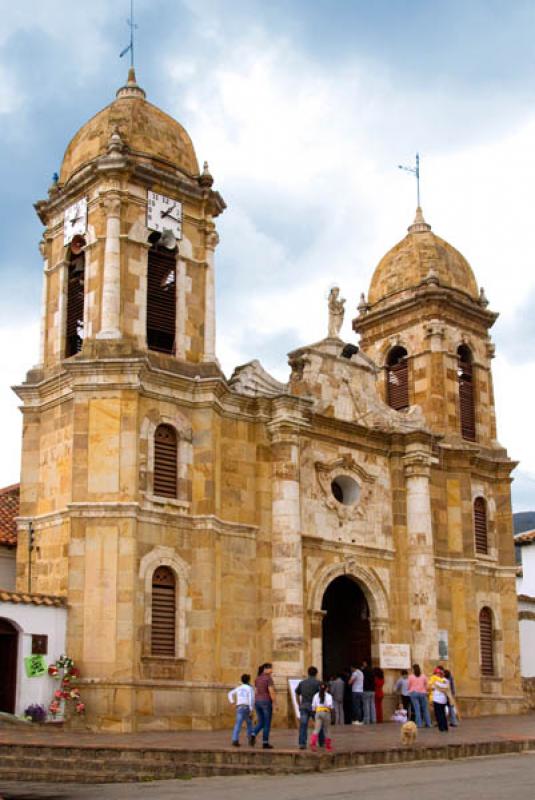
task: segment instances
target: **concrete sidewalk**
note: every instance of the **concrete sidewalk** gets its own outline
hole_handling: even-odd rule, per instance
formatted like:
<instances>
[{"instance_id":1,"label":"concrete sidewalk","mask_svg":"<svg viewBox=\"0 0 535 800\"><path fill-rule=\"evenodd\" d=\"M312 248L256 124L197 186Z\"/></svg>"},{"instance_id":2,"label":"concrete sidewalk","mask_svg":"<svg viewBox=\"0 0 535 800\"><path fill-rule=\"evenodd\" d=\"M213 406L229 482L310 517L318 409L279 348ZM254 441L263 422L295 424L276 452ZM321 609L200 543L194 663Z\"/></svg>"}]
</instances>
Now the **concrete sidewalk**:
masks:
<instances>
[{"instance_id":1,"label":"concrete sidewalk","mask_svg":"<svg viewBox=\"0 0 535 800\"><path fill-rule=\"evenodd\" d=\"M126 734L94 733L81 730L63 730L48 726L20 726L0 729L0 780L35 780L52 782L62 780L85 783L123 782L198 776L253 774L282 774L315 772L356 766L388 764L502 754L535 750L535 713L521 716L489 717L463 720L460 726L442 734L436 728L420 730L415 747L403 747L400 743L400 725L393 723L370 726L342 726L333 728L334 753L299 751L297 744L297 729L275 729L272 733L273 750L263 750L260 741L254 749L247 746L242 735L242 748L230 747L230 731L209 731L153 732Z\"/></svg>"}]
</instances>

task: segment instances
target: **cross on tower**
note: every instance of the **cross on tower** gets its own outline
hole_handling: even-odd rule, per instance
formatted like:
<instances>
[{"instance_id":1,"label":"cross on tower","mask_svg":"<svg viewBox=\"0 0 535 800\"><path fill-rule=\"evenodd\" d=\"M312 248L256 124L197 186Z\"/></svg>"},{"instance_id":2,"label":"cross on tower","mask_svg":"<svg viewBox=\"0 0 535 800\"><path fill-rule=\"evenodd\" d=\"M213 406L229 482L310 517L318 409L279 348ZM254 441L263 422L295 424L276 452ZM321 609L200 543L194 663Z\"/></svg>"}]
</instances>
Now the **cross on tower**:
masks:
<instances>
[{"instance_id":1,"label":"cross on tower","mask_svg":"<svg viewBox=\"0 0 535 800\"><path fill-rule=\"evenodd\" d=\"M398 165L398 168L410 173L414 175L416 179L417 193L417 207L420 208L420 171L419 166L420 160L418 152L416 153L415 162L415 166L411 167L402 165Z\"/></svg>"},{"instance_id":2,"label":"cross on tower","mask_svg":"<svg viewBox=\"0 0 535 800\"><path fill-rule=\"evenodd\" d=\"M137 27L134 21L134 0L130 0L130 17L127 21L127 24L130 28L130 41L126 48L122 50L119 57L122 57L127 54L130 50L130 66L134 68L134 32Z\"/></svg>"}]
</instances>

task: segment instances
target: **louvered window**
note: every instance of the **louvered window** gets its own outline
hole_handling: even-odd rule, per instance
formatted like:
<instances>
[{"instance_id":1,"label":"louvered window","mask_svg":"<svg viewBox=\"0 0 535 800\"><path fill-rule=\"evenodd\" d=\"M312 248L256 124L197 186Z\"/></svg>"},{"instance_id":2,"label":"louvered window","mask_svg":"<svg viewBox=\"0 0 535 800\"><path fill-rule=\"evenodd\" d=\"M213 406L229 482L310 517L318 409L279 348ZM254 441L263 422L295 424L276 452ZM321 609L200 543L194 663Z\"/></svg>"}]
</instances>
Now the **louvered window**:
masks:
<instances>
[{"instance_id":1,"label":"louvered window","mask_svg":"<svg viewBox=\"0 0 535 800\"><path fill-rule=\"evenodd\" d=\"M482 497L477 497L474 502L474 525L475 547L477 553L488 554L487 516L486 503Z\"/></svg>"},{"instance_id":2,"label":"louvered window","mask_svg":"<svg viewBox=\"0 0 535 800\"><path fill-rule=\"evenodd\" d=\"M458 371L461 433L463 438L470 441L475 441L475 412L473 382L473 371L472 356L468 347L463 345L458 348Z\"/></svg>"},{"instance_id":3,"label":"louvered window","mask_svg":"<svg viewBox=\"0 0 535 800\"><path fill-rule=\"evenodd\" d=\"M85 268L85 258L83 253L72 259L68 267L67 288L66 333L65 357L69 357L81 351L83 342L84 310L84 290Z\"/></svg>"},{"instance_id":4,"label":"louvered window","mask_svg":"<svg viewBox=\"0 0 535 800\"><path fill-rule=\"evenodd\" d=\"M408 367L407 351L402 347L393 347L388 356L386 369L387 379L387 402L394 410L402 410L408 408L409 404Z\"/></svg>"},{"instance_id":5,"label":"louvered window","mask_svg":"<svg viewBox=\"0 0 535 800\"><path fill-rule=\"evenodd\" d=\"M175 429L169 425L159 425L155 431L154 444L154 483L153 490L155 495L176 498L177 496L177 437Z\"/></svg>"},{"instance_id":6,"label":"louvered window","mask_svg":"<svg viewBox=\"0 0 535 800\"><path fill-rule=\"evenodd\" d=\"M151 651L152 655L175 656L176 593L176 583L174 574L169 567L161 566L154 571L152 582L152 620Z\"/></svg>"},{"instance_id":7,"label":"louvered window","mask_svg":"<svg viewBox=\"0 0 535 800\"><path fill-rule=\"evenodd\" d=\"M162 246L153 245L148 254L147 311L147 345L149 349L165 353L175 353L176 306L176 252L168 250Z\"/></svg>"},{"instance_id":8,"label":"louvered window","mask_svg":"<svg viewBox=\"0 0 535 800\"><path fill-rule=\"evenodd\" d=\"M479 617L480 641L481 665L481 674L484 676L490 676L494 675L493 633L492 612L488 607L484 607L481 611Z\"/></svg>"}]
</instances>

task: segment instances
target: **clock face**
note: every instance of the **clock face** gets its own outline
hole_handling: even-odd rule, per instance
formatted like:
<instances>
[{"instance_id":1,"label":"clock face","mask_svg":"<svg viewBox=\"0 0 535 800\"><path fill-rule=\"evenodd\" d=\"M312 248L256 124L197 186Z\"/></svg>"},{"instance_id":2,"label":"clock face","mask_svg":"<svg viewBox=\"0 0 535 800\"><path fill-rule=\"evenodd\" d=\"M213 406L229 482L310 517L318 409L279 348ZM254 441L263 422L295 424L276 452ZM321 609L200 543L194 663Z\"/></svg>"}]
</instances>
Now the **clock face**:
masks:
<instances>
[{"instance_id":1,"label":"clock face","mask_svg":"<svg viewBox=\"0 0 535 800\"><path fill-rule=\"evenodd\" d=\"M68 244L76 234L84 235L86 231L87 221L87 198L83 198L67 208L64 213L64 245Z\"/></svg>"},{"instance_id":2,"label":"clock face","mask_svg":"<svg viewBox=\"0 0 535 800\"><path fill-rule=\"evenodd\" d=\"M177 240L181 238L182 222L182 204L178 201L148 190L147 205L147 227L152 230L162 233L166 230L170 230Z\"/></svg>"}]
</instances>

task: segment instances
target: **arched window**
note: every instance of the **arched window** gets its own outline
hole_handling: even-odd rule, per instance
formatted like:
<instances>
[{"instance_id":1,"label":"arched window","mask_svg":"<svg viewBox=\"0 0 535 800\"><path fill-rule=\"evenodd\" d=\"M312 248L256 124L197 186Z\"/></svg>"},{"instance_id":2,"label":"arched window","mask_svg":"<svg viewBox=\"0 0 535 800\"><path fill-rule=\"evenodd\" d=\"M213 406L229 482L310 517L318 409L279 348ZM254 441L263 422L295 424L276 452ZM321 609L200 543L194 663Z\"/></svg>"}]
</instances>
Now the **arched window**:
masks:
<instances>
[{"instance_id":1,"label":"arched window","mask_svg":"<svg viewBox=\"0 0 535 800\"><path fill-rule=\"evenodd\" d=\"M481 497L477 497L474 501L473 507L474 511L474 527L475 547L476 553L487 554L488 552L487 514L487 509L485 500Z\"/></svg>"},{"instance_id":2,"label":"arched window","mask_svg":"<svg viewBox=\"0 0 535 800\"><path fill-rule=\"evenodd\" d=\"M160 566L154 571L152 579L152 602L151 655L175 656L176 620L176 582L174 572L167 566Z\"/></svg>"},{"instance_id":3,"label":"arched window","mask_svg":"<svg viewBox=\"0 0 535 800\"><path fill-rule=\"evenodd\" d=\"M470 441L475 441L475 414L473 380L473 372L472 355L470 349L465 345L460 345L457 351L458 359L458 369L461 433L463 438Z\"/></svg>"},{"instance_id":4,"label":"arched window","mask_svg":"<svg viewBox=\"0 0 535 800\"><path fill-rule=\"evenodd\" d=\"M156 429L154 437L154 472L153 491L155 495L166 497L177 498L177 435L175 430L171 425L161 424Z\"/></svg>"},{"instance_id":5,"label":"arched window","mask_svg":"<svg viewBox=\"0 0 535 800\"><path fill-rule=\"evenodd\" d=\"M386 371L387 375L387 401L389 406L396 410L408 409L409 403L408 376L408 368L407 351L402 346L396 346L390 350L387 359Z\"/></svg>"},{"instance_id":6,"label":"arched window","mask_svg":"<svg viewBox=\"0 0 535 800\"><path fill-rule=\"evenodd\" d=\"M170 250L158 242L160 234L151 234L155 239L148 253L147 304L146 332L148 349L171 354L175 352L176 309L176 249Z\"/></svg>"},{"instance_id":7,"label":"arched window","mask_svg":"<svg viewBox=\"0 0 535 800\"><path fill-rule=\"evenodd\" d=\"M484 676L490 676L494 675L493 629L492 612L490 608L485 607L480 610L479 619L480 643L481 673Z\"/></svg>"},{"instance_id":8,"label":"arched window","mask_svg":"<svg viewBox=\"0 0 535 800\"><path fill-rule=\"evenodd\" d=\"M85 242L82 236L76 235L70 244L68 252L67 294L66 313L66 334L65 357L70 357L81 351L83 343L84 329L84 314L85 256L83 249Z\"/></svg>"}]
</instances>

